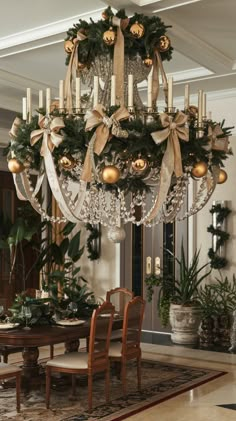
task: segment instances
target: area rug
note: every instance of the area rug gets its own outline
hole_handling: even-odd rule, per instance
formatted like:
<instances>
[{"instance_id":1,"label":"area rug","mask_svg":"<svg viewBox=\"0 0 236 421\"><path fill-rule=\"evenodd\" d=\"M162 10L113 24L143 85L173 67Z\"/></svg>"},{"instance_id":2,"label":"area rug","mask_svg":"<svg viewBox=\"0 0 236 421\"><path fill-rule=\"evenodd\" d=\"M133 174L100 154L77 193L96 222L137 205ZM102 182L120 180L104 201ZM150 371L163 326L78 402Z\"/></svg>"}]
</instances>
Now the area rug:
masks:
<instances>
[{"instance_id":1,"label":"area rug","mask_svg":"<svg viewBox=\"0 0 236 421\"><path fill-rule=\"evenodd\" d=\"M16 414L15 407L15 389L5 384L0 392L0 417L1 421L75 421L119 421L127 418L132 415L184 392L216 378L226 373L223 372L159 362L146 360L142 362L142 390L138 393L136 378L136 368L135 364L129 364L127 371L127 387L128 393L126 397L122 396L121 383L113 371L111 377L111 401L108 405L104 403L104 378L101 376L95 377L93 385L93 411L89 414L87 411L87 389L86 378L77 378L77 385L76 398L70 395L70 384L66 383L65 378L58 377L53 380L53 389L51 393L51 410L45 410L45 392L44 384L39 385L37 389L26 392L22 391L21 402L21 414Z\"/></svg>"}]
</instances>

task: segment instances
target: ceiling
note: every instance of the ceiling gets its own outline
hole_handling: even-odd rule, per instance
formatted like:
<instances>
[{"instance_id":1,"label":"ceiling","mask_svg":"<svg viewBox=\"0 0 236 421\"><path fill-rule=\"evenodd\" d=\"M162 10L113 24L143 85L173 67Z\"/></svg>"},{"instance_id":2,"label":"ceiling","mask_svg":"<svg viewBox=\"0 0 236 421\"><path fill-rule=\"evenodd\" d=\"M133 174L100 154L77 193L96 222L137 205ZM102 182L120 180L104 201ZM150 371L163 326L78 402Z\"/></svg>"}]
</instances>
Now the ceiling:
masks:
<instances>
[{"instance_id":1,"label":"ceiling","mask_svg":"<svg viewBox=\"0 0 236 421\"><path fill-rule=\"evenodd\" d=\"M65 77L66 68L64 64L65 58L63 43L66 30L81 18L88 20L91 16L95 20L101 18L101 13L108 4L117 9L124 7L129 15L135 12L152 15L154 13L159 15L165 23L173 26L168 31L174 50L173 59L165 65L166 72L174 78L174 92L176 96L183 96L184 84L188 81L190 85L191 93L195 94L200 87L210 94L213 91L228 91L236 90L236 28L235 24L236 8L236 0L230 0L121 0L100 1L90 0L83 1L72 0L68 3L55 0L41 0L37 3L30 0L14 1L8 0L0 12L0 107L6 109L17 111L21 111L21 99L25 94L25 89L30 86L34 94L34 101L37 105L37 91L50 86L53 90L54 96L58 95L58 81Z\"/></svg>"}]
</instances>

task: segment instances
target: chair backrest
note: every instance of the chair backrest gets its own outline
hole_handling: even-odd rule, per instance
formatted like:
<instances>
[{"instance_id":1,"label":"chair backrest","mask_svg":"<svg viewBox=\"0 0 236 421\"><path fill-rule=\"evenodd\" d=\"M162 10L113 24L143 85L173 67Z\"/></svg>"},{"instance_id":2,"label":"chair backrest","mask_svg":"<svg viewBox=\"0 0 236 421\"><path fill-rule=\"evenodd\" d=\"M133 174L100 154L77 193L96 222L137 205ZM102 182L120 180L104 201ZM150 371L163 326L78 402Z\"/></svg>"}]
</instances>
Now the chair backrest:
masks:
<instances>
[{"instance_id":1,"label":"chair backrest","mask_svg":"<svg viewBox=\"0 0 236 421\"><path fill-rule=\"evenodd\" d=\"M106 297L106 301L110 302L111 303L115 306L115 311L120 314L119 315L123 316L124 314L124 310L127 303L132 299L134 295L132 291L131 291L126 288L125 288L118 287L107 292Z\"/></svg>"},{"instance_id":2,"label":"chair backrest","mask_svg":"<svg viewBox=\"0 0 236 421\"><path fill-rule=\"evenodd\" d=\"M89 343L89 351L88 363L90 367L95 364L103 361L108 359L108 355L112 325L115 308L111 303L105 301L103 304L93 311L91 321ZM103 340L99 337L99 333L102 333ZM99 323L97 322L99 318Z\"/></svg>"},{"instance_id":3,"label":"chair backrest","mask_svg":"<svg viewBox=\"0 0 236 421\"><path fill-rule=\"evenodd\" d=\"M122 333L122 352L127 354L130 350L135 348L138 349L140 348L141 332L144 313L145 305L145 301L140 296L136 296L130 301L126 305L124 313L124 317Z\"/></svg>"}]
</instances>

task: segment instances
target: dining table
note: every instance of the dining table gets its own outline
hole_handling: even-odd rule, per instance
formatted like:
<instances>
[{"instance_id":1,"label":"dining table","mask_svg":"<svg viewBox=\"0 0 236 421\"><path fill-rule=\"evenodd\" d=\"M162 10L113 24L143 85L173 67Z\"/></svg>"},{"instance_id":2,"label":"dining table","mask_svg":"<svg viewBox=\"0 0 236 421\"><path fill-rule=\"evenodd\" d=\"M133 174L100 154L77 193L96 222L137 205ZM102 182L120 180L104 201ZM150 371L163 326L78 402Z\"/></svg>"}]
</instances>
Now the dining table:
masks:
<instances>
[{"instance_id":1,"label":"dining table","mask_svg":"<svg viewBox=\"0 0 236 421\"><path fill-rule=\"evenodd\" d=\"M80 339L89 337L90 331L90 318L80 323L72 323L45 325L37 325L33 326L29 329L24 329L23 327L19 326L7 329L0 329L0 345L18 347L22 348L23 365L22 366L22 375L26 378L35 377L39 375L40 365L38 361L39 355L39 347L43 346L52 345L63 343L65 344L65 352L69 352L78 351L80 344ZM113 320L112 330L116 330L121 328L123 322L122 318L117 318ZM97 320L98 325L98 330L102 332L105 321L102 318Z\"/></svg>"}]
</instances>

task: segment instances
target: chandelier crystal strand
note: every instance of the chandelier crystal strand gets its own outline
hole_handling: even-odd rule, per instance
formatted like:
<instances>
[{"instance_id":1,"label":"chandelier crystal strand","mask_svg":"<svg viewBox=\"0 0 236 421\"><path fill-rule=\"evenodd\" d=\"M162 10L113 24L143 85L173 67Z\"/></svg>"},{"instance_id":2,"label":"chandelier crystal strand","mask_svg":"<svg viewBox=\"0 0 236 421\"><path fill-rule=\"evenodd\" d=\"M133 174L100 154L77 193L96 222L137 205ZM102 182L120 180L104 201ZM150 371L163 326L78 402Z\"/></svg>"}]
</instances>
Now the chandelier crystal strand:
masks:
<instances>
[{"instance_id":1,"label":"chandelier crystal strand","mask_svg":"<svg viewBox=\"0 0 236 421\"><path fill-rule=\"evenodd\" d=\"M24 97L22 120L15 118L10 132L11 140L8 153L8 167L13 173L18 197L29 201L42 217L53 222L76 221L99 223L112 229L110 238L118 241L124 237L123 224L130 223L151 227L161 222L171 222L184 219L200 211L210 198L217 184L221 165L229 153L228 140L230 129L206 116L206 94L200 89L198 95L198 106L189 104L190 92L189 84L185 86L183 111L175 109L172 76L167 80L163 65L165 60L170 60L173 48L166 34L168 27L156 16L149 17L137 14L128 18L123 10L115 13L108 7L103 19L97 22L79 22L69 29L67 39L68 69L65 80L59 82L59 109L51 99L51 89L46 89L46 113L42 110L42 90L40 94L40 117L32 115L30 87L27 91L28 102ZM39 202L38 196L44 196L42 179L48 180L49 187L63 214L62 218L48 214ZM184 211L189 182L193 178L197 188L189 210ZM158 108L159 72L161 76L167 108L161 113ZM137 39L129 28L136 22L142 22L143 30ZM36 187L31 181L31 173L37 174ZM161 48L163 36L166 40L165 49ZM62 96L66 85L66 97Z\"/></svg>"}]
</instances>

